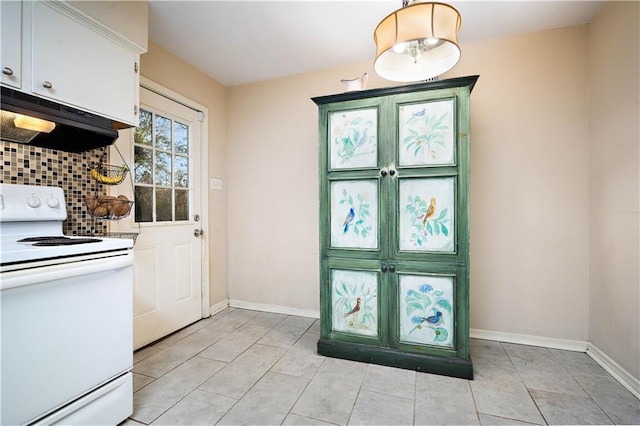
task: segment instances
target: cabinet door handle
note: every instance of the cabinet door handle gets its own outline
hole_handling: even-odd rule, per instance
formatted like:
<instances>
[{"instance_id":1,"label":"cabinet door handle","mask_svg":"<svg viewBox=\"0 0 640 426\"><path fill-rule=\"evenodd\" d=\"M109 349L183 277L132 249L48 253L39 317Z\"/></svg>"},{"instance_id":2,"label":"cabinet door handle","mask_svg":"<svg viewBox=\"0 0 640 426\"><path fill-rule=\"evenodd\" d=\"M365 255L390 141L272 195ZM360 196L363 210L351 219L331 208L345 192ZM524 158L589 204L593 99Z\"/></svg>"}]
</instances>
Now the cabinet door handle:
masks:
<instances>
[{"instance_id":1,"label":"cabinet door handle","mask_svg":"<svg viewBox=\"0 0 640 426\"><path fill-rule=\"evenodd\" d=\"M395 175L396 171L395 169L391 169L390 168L389 173L391 176Z\"/></svg>"},{"instance_id":2,"label":"cabinet door handle","mask_svg":"<svg viewBox=\"0 0 640 426\"><path fill-rule=\"evenodd\" d=\"M380 172L380 174L383 178L384 177L387 175L387 171L384 169L383 168Z\"/></svg>"},{"instance_id":3,"label":"cabinet door handle","mask_svg":"<svg viewBox=\"0 0 640 426\"><path fill-rule=\"evenodd\" d=\"M43 87L47 89L51 89L53 87L52 83L48 81L44 81L42 84Z\"/></svg>"},{"instance_id":4,"label":"cabinet door handle","mask_svg":"<svg viewBox=\"0 0 640 426\"><path fill-rule=\"evenodd\" d=\"M386 265L382 265L381 267L381 271L384 273L385 272L387 272L387 267Z\"/></svg>"},{"instance_id":5,"label":"cabinet door handle","mask_svg":"<svg viewBox=\"0 0 640 426\"><path fill-rule=\"evenodd\" d=\"M388 269L391 273L395 272L395 267L392 265L390 265Z\"/></svg>"},{"instance_id":6,"label":"cabinet door handle","mask_svg":"<svg viewBox=\"0 0 640 426\"><path fill-rule=\"evenodd\" d=\"M8 67L4 67L2 70L2 73L9 76L13 75L13 71L12 69Z\"/></svg>"}]
</instances>

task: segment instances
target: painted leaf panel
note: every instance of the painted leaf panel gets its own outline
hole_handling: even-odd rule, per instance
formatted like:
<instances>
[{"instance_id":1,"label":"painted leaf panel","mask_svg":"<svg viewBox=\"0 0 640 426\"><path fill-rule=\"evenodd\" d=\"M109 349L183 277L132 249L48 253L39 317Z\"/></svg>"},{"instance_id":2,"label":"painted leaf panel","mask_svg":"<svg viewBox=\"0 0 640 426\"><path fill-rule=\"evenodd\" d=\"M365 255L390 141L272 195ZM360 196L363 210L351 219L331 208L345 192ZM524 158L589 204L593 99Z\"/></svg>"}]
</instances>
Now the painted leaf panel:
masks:
<instances>
[{"instance_id":1,"label":"painted leaf panel","mask_svg":"<svg viewBox=\"0 0 640 426\"><path fill-rule=\"evenodd\" d=\"M444 178L429 178L407 179L401 180L399 187L399 249L407 251L432 252L453 252L455 248L454 222L455 216L455 180L452 176Z\"/></svg>"},{"instance_id":2,"label":"painted leaf panel","mask_svg":"<svg viewBox=\"0 0 640 426\"><path fill-rule=\"evenodd\" d=\"M401 274L399 278L400 326L400 341L405 343L453 347L454 325L453 277L407 275Z\"/></svg>"},{"instance_id":3,"label":"painted leaf panel","mask_svg":"<svg viewBox=\"0 0 640 426\"><path fill-rule=\"evenodd\" d=\"M329 119L330 163L330 169L349 169L377 167L377 109L362 109L350 111L342 111L331 113Z\"/></svg>"},{"instance_id":4,"label":"painted leaf panel","mask_svg":"<svg viewBox=\"0 0 640 426\"><path fill-rule=\"evenodd\" d=\"M331 277L332 330L365 336L378 337L378 275L374 272L369 272L338 270L332 270Z\"/></svg>"},{"instance_id":5,"label":"painted leaf panel","mask_svg":"<svg viewBox=\"0 0 640 426\"><path fill-rule=\"evenodd\" d=\"M332 181L330 188L331 195L330 201L331 205L330 212L331 247L338 248L377 249L378 245L378 184L376 180L350 180L348 181Z\"/></svg>"},{"instance_id":6,"label":"painted leaf panel","mask_svg":"<svg viewBox=\"0 0 640 426\"><path fill-rule=\"evenodd\" d=\"M455 150L454 135L454 118L455 112L453 99L403 105L399 107L399 165L406 166L453 165L455 161L454 154Z\"/></svg>"}]
</instances>

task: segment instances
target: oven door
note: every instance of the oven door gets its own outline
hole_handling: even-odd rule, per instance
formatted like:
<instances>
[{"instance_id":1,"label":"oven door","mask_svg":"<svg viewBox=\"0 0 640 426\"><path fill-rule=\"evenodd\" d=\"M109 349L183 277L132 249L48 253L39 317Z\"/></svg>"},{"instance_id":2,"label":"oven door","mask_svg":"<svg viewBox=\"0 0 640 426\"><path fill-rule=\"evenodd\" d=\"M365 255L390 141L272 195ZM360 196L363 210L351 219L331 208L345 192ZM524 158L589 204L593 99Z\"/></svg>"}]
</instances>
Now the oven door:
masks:
<instances>
[{"instance_id":1,"label":"oven door","mask_svg":"<svg viewBox=\"0 0 640 426\"><path fill-rule=\"evenodd\" d=\"M92 392L96 392L132 368L133 250L126 250L119 256L1 273L2 289L0 294L1 312L1 424L21 424L34 421ZM132 411L132 398L129 394L127 399L118 401L109 415L119 417L115 424L127 417ZM95 419L97 423L114 422L110 419Z\"/></svg>"}]
</instances>

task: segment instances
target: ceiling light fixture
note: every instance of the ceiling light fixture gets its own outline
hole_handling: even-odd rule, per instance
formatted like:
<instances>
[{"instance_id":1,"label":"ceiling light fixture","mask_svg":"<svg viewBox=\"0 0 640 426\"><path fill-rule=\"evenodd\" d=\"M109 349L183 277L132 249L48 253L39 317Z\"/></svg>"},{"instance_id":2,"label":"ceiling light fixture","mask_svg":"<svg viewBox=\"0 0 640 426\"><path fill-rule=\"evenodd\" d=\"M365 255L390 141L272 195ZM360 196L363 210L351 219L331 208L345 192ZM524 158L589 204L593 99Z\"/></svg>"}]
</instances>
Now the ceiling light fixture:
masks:
<instances>
[{"instance_id":1,"label":"ceiling light fixture","mask_svg":"<svg viewBox=\"0 0 640 426\"><path fill-rule=\"evenodd\" d=\"M424 2L420 0L413 0L410 4L407 0L403 0L403 7L390 14L379 23L374 32L374 40L376 44L376 58L374 64L374 71L384 79L401 82L410 82L426 80L442 74L455 66L461 56L457 38L461 23L461 17L458 11L450 5L442 3Z\"/></svg>"}]
</instances>

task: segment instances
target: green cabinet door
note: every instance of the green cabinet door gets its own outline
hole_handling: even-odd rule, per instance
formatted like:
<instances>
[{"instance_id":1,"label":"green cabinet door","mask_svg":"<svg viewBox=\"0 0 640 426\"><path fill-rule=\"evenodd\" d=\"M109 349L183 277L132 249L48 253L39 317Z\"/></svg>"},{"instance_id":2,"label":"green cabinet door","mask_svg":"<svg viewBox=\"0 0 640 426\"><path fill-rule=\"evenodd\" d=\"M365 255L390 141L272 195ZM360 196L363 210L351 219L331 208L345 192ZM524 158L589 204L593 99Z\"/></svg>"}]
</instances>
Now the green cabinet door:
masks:
<instances>
[{"instance_id":1,"label":"green cabinet door","mask_svg":"<svg viewBox=\"0 0 640 426\"><path fill-rule=\"evenodd\" d=\"M477 76L435 82L327 96L313 99L319 106L320 173L321 329L318 352L325 355L468 378L473 374L469 356L468 291L469 248L468 239L469 215L469 97Z\"/></svg>"}]
</instances>

